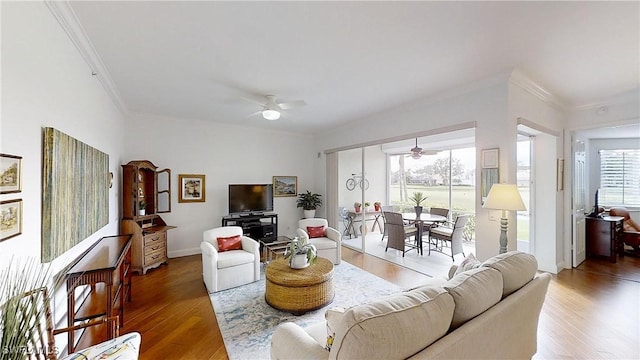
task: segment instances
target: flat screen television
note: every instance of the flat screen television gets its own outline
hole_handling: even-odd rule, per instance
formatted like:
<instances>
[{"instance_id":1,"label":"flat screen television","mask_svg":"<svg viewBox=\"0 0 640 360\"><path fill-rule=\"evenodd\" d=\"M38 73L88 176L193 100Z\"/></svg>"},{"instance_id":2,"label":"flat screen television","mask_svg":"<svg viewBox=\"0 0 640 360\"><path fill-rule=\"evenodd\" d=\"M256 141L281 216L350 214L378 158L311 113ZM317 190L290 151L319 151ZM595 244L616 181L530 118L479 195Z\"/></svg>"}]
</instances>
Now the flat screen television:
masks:
<instances>
[{"instance_id":1,"label":"flat screen television","mask_svg":"<svg viewBox=\"0 0 640 360\"><path fill-rule=\"evenodd\" d=\"M242 214L261 213L267 211L273 211L273 184L229 184L229 214Z\"/></svg>"}]
</instances>

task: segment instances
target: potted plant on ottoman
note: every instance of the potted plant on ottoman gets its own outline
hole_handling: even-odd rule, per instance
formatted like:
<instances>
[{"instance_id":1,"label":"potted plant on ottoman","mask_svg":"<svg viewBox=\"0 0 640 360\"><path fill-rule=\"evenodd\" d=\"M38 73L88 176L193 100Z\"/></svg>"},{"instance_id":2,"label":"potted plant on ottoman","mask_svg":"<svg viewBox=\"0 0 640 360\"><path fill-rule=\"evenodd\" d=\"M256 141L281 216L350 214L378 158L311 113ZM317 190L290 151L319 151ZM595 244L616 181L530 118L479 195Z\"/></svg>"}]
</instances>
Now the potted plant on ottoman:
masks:
<instances>
[{"instance_id":1,"label":"potted plant on ottoman","mask_svg":"<svg viewBox=\"0 0 640 360\"><path fill-rule=\"evenodd\" d=\"M354 202L354 209L356 213L359 213L361 209L361 203L359 202Z\"/></svg>"},{"instance_id":2,"label":"potted plant on ottoman","mask_svg":"<svg viewBox=\"0 0 640 360\"><path fill-rule=\"evenodd\" d=\"M317 262L317 250L315 245L307 243L305 237L301 240L296 236L290 243L284 254L285 259L289 259L289 264L291 268L296 269L301 269L306 267Z\"/></svg>"},{"instance_id":3,"label":"potted plant on ottoman","mask_svg":"<svg viewBox=\"0 0 640 360\"><path fill-rule=\"evenodd\" d=\"M311 193L308 189L306 193L298 194L297 207L303 208L304 212L304 218L314 218L316 209L322 205L321 195L316 193Z\"/></svg>"}]
</instances>

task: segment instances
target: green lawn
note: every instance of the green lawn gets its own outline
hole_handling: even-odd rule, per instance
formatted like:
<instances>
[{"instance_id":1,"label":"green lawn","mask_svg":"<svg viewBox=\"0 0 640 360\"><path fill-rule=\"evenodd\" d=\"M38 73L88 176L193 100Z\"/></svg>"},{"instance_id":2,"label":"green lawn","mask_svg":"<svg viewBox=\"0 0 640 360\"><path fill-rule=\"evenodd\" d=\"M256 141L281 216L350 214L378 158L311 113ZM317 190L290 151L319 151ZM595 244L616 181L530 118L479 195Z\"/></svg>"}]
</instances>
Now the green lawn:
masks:
<instances>
[{"instance_id":1,"label":"green lawn","mask_svg":"<svg viewBox=\"0 0 640 360\"><path fill-rule=\"evenodd\" d=\"M409 185L407 188L407 194L409 197L415 192L421 192L428 198L422 206L426 208L435 207L441 207L448 208L449 200L449 188L444 186ZM468 186L454 186L452 189L452 197L453 209L457 211L461 211L472 214L475 213L475 188ZM400 194L399 185L390 185L390 197L391 205L400 206L410 209L415 205L408 201L400 202Z\"/></svg>"}]
</instances>

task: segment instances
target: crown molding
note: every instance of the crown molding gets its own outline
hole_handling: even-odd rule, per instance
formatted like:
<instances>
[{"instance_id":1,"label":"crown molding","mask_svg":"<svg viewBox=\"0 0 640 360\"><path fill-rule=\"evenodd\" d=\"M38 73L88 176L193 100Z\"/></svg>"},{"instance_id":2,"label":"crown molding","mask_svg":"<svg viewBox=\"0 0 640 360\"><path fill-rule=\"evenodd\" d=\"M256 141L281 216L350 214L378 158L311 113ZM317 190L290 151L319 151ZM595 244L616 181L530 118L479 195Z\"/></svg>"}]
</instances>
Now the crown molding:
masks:
<instances>
[{"instance_id":1,"label":"crown molding","mask_svg":"<svg viewBox=\"0 0 640 360\"><path fill-rule=\"evenodd\" d=\"M97 78L120 111L125 115L130 114L118 91L108 71L84 30L68 1L63 1L45 0L44 2L70 39L91 70L92 75Z\"/></svg>"},{"instance_id":2,"label":"crown molding","mask_svg":"<svg viewBox=\"0 0 640 360\"><path fill-rule=\"evenodd\" d=\"M562 111L567 111L568 107L556 96L541 86L536 83L519 69L514 69L510 75L509 82L519 87L544 102L553 106Z\"/></svg>"},{"instance_id":3,"label":"crown molding","mask_svg":"<svg viewBox=\"0 0 640 360\"><path fill-rule=\"evenodd\" d=\"M586 104L574 107L572 110L577 111L585 111L616 105L637 102L640 97L640 87L636 87L636 88L620 94L603 99L599 101Z\"/></svg>"}]
</instances>

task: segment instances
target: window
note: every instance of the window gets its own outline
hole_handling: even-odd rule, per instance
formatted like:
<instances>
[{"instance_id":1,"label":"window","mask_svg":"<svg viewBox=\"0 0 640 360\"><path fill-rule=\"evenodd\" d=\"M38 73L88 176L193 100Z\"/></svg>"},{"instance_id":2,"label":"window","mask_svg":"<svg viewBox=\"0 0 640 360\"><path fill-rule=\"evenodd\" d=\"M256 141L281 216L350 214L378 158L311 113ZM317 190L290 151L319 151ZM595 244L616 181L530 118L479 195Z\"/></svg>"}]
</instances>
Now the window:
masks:
<instances>
[{"instance_id":1,"label":"window","mask_svg":"<svg viewBox=\"0 0 640 360\"><path fill-rule=\"evenodd\" d=\"M600 205L613 206L640 207L640 149L618 149L614 150L600 150L600 180L599 201Z\"/></svg>"}]
</instances>

